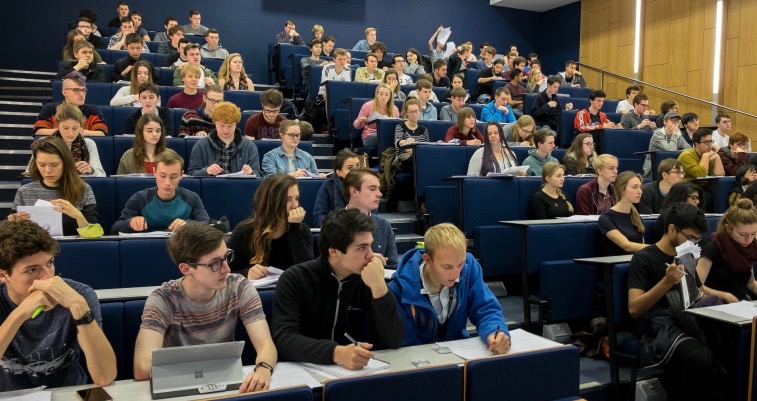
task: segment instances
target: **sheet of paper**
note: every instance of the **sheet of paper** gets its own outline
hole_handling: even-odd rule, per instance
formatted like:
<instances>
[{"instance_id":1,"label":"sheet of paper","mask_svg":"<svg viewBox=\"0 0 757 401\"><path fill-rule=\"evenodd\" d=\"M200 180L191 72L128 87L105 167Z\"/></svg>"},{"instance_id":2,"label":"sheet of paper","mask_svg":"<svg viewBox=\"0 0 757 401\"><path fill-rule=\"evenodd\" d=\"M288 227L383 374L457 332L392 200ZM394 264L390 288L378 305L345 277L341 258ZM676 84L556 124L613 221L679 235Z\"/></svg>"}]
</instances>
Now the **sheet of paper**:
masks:
<instances>
[{"instance_id":1,"label":"sheet of paper","mask_svg":"<svg viewBox=\"0 0 757 401\"><path fill-rule=\"evenodd\" d=\"M436 342L437 345L441 346L445 346L454 354L464 359L471 359L487 357L491 355L486 345L485 346L479 337L470 337L472 338L442 342Z\"/></svg>"},{"instance_id":2,"label":"sheet of paper","mask_svg":"<svg viewBox=\"0 0 757 401\"><path fill-rule=\"evenodd\" d=\"M273 375L271 377L270 389L277 389L287 387L306 385L311 388L316 388L321 386L321 383L313 377L310 373L297 363L287 362L279 362L275 366ZM248 366L243 368L243 372L245 376L254 371L255 366Z\"/></svg>"},{"instance_id":3,"label":"sheet of paper","mask_svg":"<svg viewBox=\"0 0 757 401\"><path fill-rule=\"evenodd\" d=\"M373 113L368 116L367 117L366 123L370 123L380 119L383 119L388 118L388 117L379 113L378 111L374 111Z\"/></svg>"},{"instance_id":4,"label":"sheet of paper","mask_svg":"<svg viewBox=\"0 0 757 401\"><path fill-rule=\"evenodd\" d=\"M257 288L266 286L277 283L280 277L283 272L283 270L273 267L268 267L268 274L264 277L253 281L253 285Z\"/></svg>"},{"instance_id":5,"label":"sheet of paper","mask_svg":"<svg viewBox=\"0 0 757 401\"><path fill-rule=\"evenodd\" d=\"M505 174L512 174L527 173L529 166L516 166L505 169L503 172Z\"/></svg>"},{"instance_id":6,"label":"sheet of paper","mask_svg":"<svg viewBox=\"0 0 757 401\"><path fill-rule=\"evenodd\" d=\"M534 351L561 346L564 346L561 344L531 333L522 329L517 329L510 331L511 341L511 351L508 353L516 353Z\"/></svg>"},{"instance_id":7,"label":"sheet of paper","mask_svg":"<svg viewBox=\"0 0 757 401\"><path fill-rule=\"evenodd\" d=\"M309 371L330 379L361 376L389 369L390 365L387 363L371 358L369 361L367 366L360 370L351 370L339 365L323 365L308 363L301 363L302 366Z\"/></svg>"},{"instance_id":8,"label":"sheet of paper","mask_svg":"<svg viewBox=\"0 0 757 401\"><path fill-rule=\"evenodd\" d=\"M238 172L233 173L221 174L217 175L217 177L243 177L247 175L240 171Z\"/></svg>"},{"instance_id":9,"label":"sheet of paper","mask_svg":"<svg viewBox=\"0 0 757 401\"><path fill-rule=\"evenodd\" d=\"M391 280L392 276L396 271L397 270L390 269L386 269L385 267L384 272L384 276L385 280Z\"/></svg>"},{"instance_id":10,"label":"sheet of paper","mask_svg":"<svg viewBox=\"0 0 757 401\"><path fill-rule=\"evenodd\" d=\"M443 27L442 29L437 36L436 41L442 43L446 43L447 41L450 37L452 32L451 31L451 27L445 28Z\"/></svg>"},{"instance_id":11,"label":"sheet of paper","mask_svg":"<svg viewBox=\"0 0 757 401\"><path fill-rule=\"evenodd\" d=\"M62 221L62 212L55 211L53 205L47 206L18 206L18 212L27 212L30 216L30 220L47 230L51 236L63 236Z\"/></svg>"},{"instance_id":12,"label":"sheet of paper","mask_svg":"<svg viewBox=\"0 0 757 401\"><path fill-rule=\"evenodd\" d=\"M52 395L51 391L43 391L44 386L36 387L37 388L19 390L6 392L0 392L0 400L7 401L50 401Z\"/></svg>"},{"instance_id":13,"label":"sheet of paper","mask_svg":"<svg viewBox=\"0 0 757 401\"><path fill-rule=\"evenodd\" d=\"M558 219L565 220L581 222L585 222L598 221L599 217L599 215L572 215L574 216L564 217L558 217Z\"/></svg>"},{"instance_id":14,"label":"sheet of paper","mask_svg":"<svg viewBox=\"0 0 757 401\"><path fill-rule=\"evenodd\" d=\"M682 258L689 254L692 254L694 258L698 259L701 253L701 249L699 246L688 240L675 248L677 254L677 258Z\"/></svg>"},{"instance_id":15,"label":"sheet of paper","mask_svg":"<svg viewBox=\"0 0 757 401\"><path fill-rule=\"evenodd\" d=\"M151 231L149 232L143 232L129 233L119 232L118 236L125 237L168 237L173 233L169 231Z\"/></svg>"},{"instance_id":16,"label":"sheet of paper","mask_svg":"<svg viewBox=\"0 0 757 401\"><path fill-rule=\"evenodd\" d=\"M132 173L128 174L112 175L110 176L116 178L120 177L141 178L155 178L154 174L148 173Z\"/></svg>"},{"instance_id":17,"label":"sheet of paper","mask_svg":"<svg viewBox=\"0 0 757 401\"><path fill-rule=\"evenodd\" d=\"M446 45L446 49L444 53L444 58L447 59L453 54L454 54L456 50L456 46L454 42L447 42Z\"/></svg>"},{"instance_id":18,"label":"sheet of paper","mask_svg":"<svg viewBox=\"0 0 757 401\"><path fill-rule=\"evenodd\" d=\"M719 311L725 313L743 318L746 320L751 320L755 316L757 316L757 305L751 302L745 301L741 301L736 303L725 304L707 307L707 309Z\"/></svg>"}]
</instances>

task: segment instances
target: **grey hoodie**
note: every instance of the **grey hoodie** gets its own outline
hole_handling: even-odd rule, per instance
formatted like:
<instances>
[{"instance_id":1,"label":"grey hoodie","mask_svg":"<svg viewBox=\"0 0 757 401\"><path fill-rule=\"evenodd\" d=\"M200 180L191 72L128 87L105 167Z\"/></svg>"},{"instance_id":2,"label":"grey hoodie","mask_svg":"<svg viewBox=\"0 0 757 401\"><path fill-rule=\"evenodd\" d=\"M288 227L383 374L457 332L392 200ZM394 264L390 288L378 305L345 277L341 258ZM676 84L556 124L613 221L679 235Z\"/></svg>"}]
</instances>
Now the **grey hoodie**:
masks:
<instances>
[{"instance_id":1,"label":"grey hoodie","mask_svg":"<svg viewBox=\"0 0 757 401\"><path fill-rule=\"evenodd\" d=\"M550 162L559 163L559 161L550 154L545 158L539 156L536 149L532 149L528 151L529 156L523 161L522 165L526 165L529 166L528 175L531 176L541 176L543 167L546 163Z\"/></svg>"}]
</instances>

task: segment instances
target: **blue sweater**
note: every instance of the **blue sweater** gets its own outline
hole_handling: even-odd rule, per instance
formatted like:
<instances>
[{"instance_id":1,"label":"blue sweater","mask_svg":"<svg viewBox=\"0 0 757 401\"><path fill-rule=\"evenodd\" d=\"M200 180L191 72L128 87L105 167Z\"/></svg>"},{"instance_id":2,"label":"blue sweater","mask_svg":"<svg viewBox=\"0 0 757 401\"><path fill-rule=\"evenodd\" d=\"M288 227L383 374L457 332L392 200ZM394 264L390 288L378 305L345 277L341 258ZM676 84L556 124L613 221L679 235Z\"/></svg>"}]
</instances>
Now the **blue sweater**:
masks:
<instances>
[{"instance_id":1,"label":"blue sweater","mask_svg":"<svg viewBox=\"0 0 757 401\"><path fill-rule=\"evenodd\" d=\"M511 107L509 104L505 107L510 111L506 114L495 106L495 101L491 101L491 102L484 106L481 113L481 120L487 122L491 121L495 121L499 123L514 123L516 120Z\"/></svg>"},{"instance_id":2,"label":"blue sweater","mask_svg":"<svg viewBox=\"0 0 757 401\"><path fill-rule=\"evenodd\" d=\"M130 225L131 218L138 216L143 216L148 227L147 231L166 230L175 219L191 220L208 223L209 217L199 196L192 191L181 187L176 188L175 197L169 201L163 201L157 195L157 186L134 193L126 203L120 217L113 225L110 233L117 236L119 232L129 233L134 232Z\"/></svg>"},{"instance_id":3,"label":"blue sweater","mask_svg":"<svg viewBox=\"0 0 757 401\"><path fill-rule=\"evenodd\" d=\"M494 333L498 328L509 337L509 333L504 316L499 302L483 281L482 270L478 262L468 253L458 282L454 287L457 297L455 309L447 321L447 329L445 338L439 338L437 317L428 297L420 293L422 286L420 275L420 266L423 262L422 255L426 250L414 249L406 253L402 258L396 273L388 287L394 293L405 327L405 336L402 346L413 345L467 338L466 324L468 319L475 325L482 341L486 344L488 336Z\"/></svg>"}]
</instances>

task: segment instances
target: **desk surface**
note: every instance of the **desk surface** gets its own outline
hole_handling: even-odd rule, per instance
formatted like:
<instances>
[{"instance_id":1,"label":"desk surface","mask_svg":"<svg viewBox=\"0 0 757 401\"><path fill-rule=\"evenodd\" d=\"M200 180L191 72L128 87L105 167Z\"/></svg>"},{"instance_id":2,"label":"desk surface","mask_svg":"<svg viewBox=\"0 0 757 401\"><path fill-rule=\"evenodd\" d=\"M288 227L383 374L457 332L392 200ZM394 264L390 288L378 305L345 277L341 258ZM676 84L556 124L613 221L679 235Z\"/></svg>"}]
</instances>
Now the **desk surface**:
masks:
<instances>
[{"instance_id":1,"label":"desk surface","mask_svg":"<svg viewBox=\"0 0 757 401\"><path fill-rule=\"evenodd\" d=\"M99 301L121 301L137 299L145 299L159 286L149 286L145 287L118 288L110 289L103 289L95 290Z\"/></svg>"},{"instance_id":2,"label":"desk surface","mask_svg":"<svg viewBox=\"0 0 757 401\"><path fill-rule=\"evenodd\" d=\"M595 257L589 258L579 258L572 260L576 263L581 264L590 264L600 266L610 266L623 263L629 263L631 260L633 255L622 255L618 256Z\"/></svg>"},{"instance_id":3,"label":"desk surface","mask_svg":"<svg viewBox=\"0 0 757 401\"><path fill-rule=\"evenodd\" d=\"M749 326L752 324L752 320L722 312L723 311L713 310L706 307L702 308L687 309L685 312L692 314L696 316L701 317L712 319L740 326Z\"/></svg>"}]
</instances>

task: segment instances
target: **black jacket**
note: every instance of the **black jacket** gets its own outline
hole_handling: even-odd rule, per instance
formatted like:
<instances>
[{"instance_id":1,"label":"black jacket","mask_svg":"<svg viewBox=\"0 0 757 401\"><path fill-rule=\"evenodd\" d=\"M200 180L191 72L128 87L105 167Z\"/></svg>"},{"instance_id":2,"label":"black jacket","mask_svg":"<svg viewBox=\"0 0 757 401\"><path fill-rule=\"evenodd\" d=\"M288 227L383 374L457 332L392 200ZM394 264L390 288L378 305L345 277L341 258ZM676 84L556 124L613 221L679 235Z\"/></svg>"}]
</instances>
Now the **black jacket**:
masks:
<instances>
[{"instance_id":1,"label":"black jacket","mask_svg":"<svg viewBox=\"0 0 757 401\"><path fill-rule=\"evenodd\" d=\"M545 89L535 99L530 113L534 118L537 125L541 127L547 125L552 129L559 132L560 114L562 107L557 95L553 95L552 98L548 97ZM552 100L557 101L557 107L552 107L547 104Z\"/></svg>"},{"instance_id":2,"label":"black jacket","mask_svg":"<svg viewBox=\"0 0 757 401\"><path fill-rule=\"evenodd\" d=\"M371 290L362 281L359 275L352 275L339 282L333 274L326 258L320 257L314 260L293 266L286 270L277 283L273 306L273 319L272 328L273 338L281 360L327 364L333 364L334 351L337 345L346 345L351 342L343 335L348 333L359 342L369 342L374 345L373 350L384 348L400 348L404 337L404 326L391 290L380 298L373 300Z\"/></svg>"},{"instance_id":3,"label":"black jacket","mask_svg":"<svg viewBox=\"0 0 757 401\"><path fill-rule=\"evenodd\" d=\"M87 82L108 82L105 76L104 69L99 65L93 62L85 69L79 70L78 72L85 76ZM75 71L73 67L79 62L75 61L68 61L63 64L59 70L56 79L62 79L70 73Z\"/></svg>"}]
</instances>

